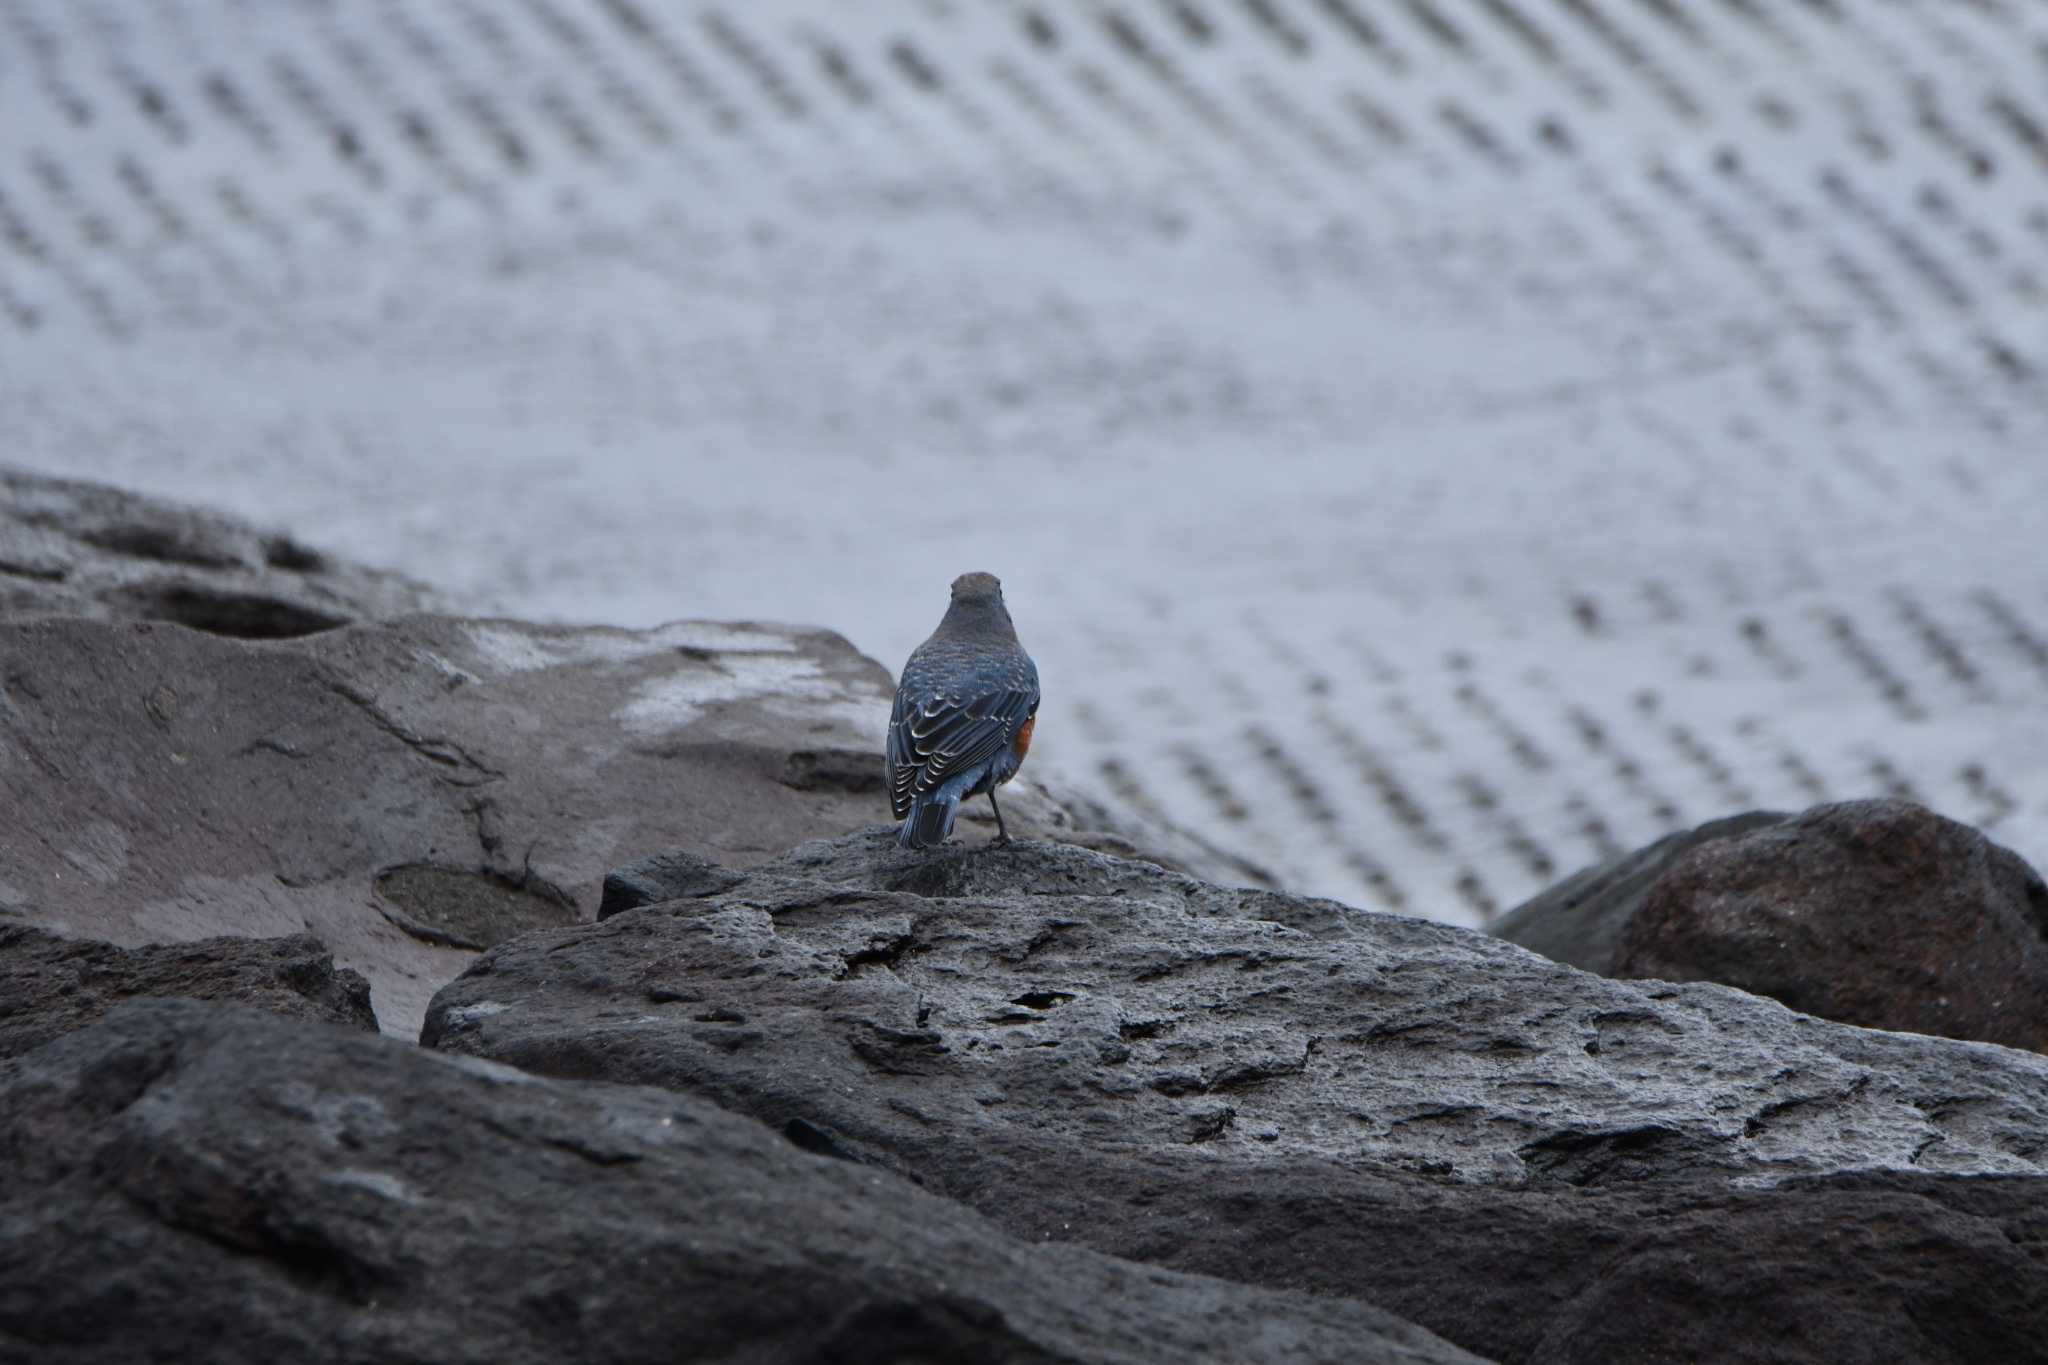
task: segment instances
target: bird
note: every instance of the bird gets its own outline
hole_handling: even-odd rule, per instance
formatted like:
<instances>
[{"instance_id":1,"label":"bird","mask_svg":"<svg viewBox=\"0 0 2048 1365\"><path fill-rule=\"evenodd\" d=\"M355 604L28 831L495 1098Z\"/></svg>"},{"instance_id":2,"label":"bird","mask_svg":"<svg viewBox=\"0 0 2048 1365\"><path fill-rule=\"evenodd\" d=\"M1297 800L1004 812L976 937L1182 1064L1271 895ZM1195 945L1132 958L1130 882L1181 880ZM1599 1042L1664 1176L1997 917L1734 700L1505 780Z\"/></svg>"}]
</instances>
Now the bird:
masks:
<instances>
[{"instance_id":1,"label":"bird","mask_svg":"<svg viewBox=\"0 0 2048 1365\"><path fill-rule=\"evenodd\" d=\"M950 836L961 801L986 792L997 822L996 848L1010 843L994 790L1016 774L1029 748L1041 696L1037 668L1020 644L995 575L972 571L953 580L949 607L937 628L908 658L896 693L887 735L887 778L893 813L902 822L897 841L905 848L922 849L941 844Z\"/></svg>"}]
</instances>

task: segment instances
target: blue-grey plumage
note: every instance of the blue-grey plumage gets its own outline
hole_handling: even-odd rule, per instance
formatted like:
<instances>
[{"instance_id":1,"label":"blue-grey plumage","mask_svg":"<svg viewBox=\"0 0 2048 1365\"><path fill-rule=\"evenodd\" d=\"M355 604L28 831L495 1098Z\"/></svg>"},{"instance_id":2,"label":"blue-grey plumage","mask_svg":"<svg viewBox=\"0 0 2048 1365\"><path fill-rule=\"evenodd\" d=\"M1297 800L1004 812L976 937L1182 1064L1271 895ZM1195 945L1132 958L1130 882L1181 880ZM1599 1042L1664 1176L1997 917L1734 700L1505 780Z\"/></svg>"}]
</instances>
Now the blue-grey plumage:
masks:
<instances>
[{"instance_id":1,"label":"blue-grey plumage","mask_svg":"<svg viewBox=\"0 0 2048 1365\"><path fill-rule=\"evenodd\" d=\"M938 628L910 657L903 670L890 721L887 745L888 782L893 812L903 822L898 841L905 847L928 848L949 838L961 801L986 793L996 814L999 845L1008 841L994 789L1014 777L1028 749L1040 696L1036 666L1020 645L994 575L970 572L953 581L951 603Z\"/></svg>"}]
</instances>

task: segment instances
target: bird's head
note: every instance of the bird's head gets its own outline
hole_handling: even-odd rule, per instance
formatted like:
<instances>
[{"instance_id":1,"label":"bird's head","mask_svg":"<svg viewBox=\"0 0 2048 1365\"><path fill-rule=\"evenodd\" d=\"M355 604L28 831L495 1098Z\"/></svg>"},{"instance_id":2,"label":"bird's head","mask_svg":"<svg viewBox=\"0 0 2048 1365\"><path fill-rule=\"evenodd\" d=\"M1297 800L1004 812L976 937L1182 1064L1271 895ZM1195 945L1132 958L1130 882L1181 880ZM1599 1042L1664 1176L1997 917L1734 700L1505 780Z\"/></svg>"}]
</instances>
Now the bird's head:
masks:
<instances>
[{"instance_id":1,"label":"bird's head","mask_svg":"<svg viewBox=\"0 0 2048 1365\"><path fill-rule=\"evenodd\" d=\"M952 602L965 604L998 603L1002 601L1000 581L993 575L985 572L970 572L957 577L951 585Z\"/></svg>"}]
</instances>

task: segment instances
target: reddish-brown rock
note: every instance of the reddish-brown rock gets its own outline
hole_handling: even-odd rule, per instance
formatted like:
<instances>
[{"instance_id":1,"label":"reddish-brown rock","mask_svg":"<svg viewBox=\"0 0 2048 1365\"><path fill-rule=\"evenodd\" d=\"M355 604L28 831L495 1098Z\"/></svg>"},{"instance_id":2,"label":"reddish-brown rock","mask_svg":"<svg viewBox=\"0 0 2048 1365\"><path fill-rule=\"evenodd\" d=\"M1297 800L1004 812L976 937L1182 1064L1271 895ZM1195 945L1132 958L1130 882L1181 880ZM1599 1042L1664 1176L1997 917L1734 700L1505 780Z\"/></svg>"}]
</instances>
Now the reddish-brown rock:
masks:
<instances>
[{"instance_id":1,"label":"reddish-brown rock","mask_svg":"<svg viewBox=\"0 0 2048 1365\"><path fill-rule=\"evenodd\" d=\"M1820 806L1788 821L1696 845L1664 872L1619 934L1613 976L1719 982L1776 999L1796 1010L1865 1026L1988 1041L2040 1051L2048 1044L2048 886L2023 860L1974 829L1910 803L1886 800Z\"/></svg>"}]
</instances>

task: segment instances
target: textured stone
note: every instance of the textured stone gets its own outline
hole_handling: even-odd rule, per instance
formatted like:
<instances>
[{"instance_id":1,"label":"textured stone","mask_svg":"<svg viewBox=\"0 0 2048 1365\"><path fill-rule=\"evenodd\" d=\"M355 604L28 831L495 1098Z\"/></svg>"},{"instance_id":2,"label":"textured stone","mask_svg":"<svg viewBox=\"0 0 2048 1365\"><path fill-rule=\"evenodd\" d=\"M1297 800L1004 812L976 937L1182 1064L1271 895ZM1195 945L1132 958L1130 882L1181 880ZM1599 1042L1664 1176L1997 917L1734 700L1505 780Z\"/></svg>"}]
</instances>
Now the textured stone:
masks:
<instances>
[{"instance_id":1,"label":"textured stone","mask_svg":"<svg viewBox=\"0 0 2048 1365\"><path fill-rule=\"evenodd\" d=\"M258 639L288 638L334 629L345 623L435 609L439 601L429 589L396 573L339 562L278 532L265 531L231 516L109 487L0 467L0 618L69 614L100 619L169 621L221 635Z\"/></svg>"},{"instance_id":2,"label":"textured stone","mask_svg":"<svg viewBox=\"0 0 2048 1365\"><path fill-rule=\"evenodd\" d=\"M415 1037L428 998L481 948L528 929L594 918L608 869L680 845L732 866L759 862L800 841L858 828L888 812L875 782L893 685L887 672L830 631L739 623L681 622L642 632L443 617L413 617L258 643L157 624L53 618L0 622L0 827L18 835L0 841L0 912L73 936L133 944L235 933L269 937L309 929L372 982L379 1017L392 1032ZM1107 840L1035 784L1019 780L1005 810L1019 834L1083 842ZM1244 869L1189 839L1144 852L1231 877ZM967 842L993 833L969 818Z\"/></svg>"},{"instance_id":3,"label":"textured stone","mask_svg":"<svg viewBox=\"0 0 2048 1365\"><path fill-rule=\"evenodd\" d=\"M1616 982L1573 970L1480 934L1273 893L1220 888L1090 852L1043 844L905 855L881 827L757 866L731 888L501 945L436 997L423 1041L551 1074L651 1083L706 1097L967 1202L1021 1237L1065 1240L1165 1266L1373 1301L1482 1354L1506 1360L1608 1359L1625 1338L1638 1358L1970 1360L1990 1344L2026 1355L2048 1278L2025 1248L2040 1246L2048 1159L2048 1062L2020 1052L1829 1024L1722 986ZM1734 1315L1730 1338L1709 1310L1724 1302Z\"/></svg>"},{"instance_id":4,"label":"textured stone","mask_svg":"<svg viewBox=\"0 0 2048 1365\"><path fill-rule=\"evenodd\" d=\"M432 991L505 933L594 916L605 871L622 860L685 841L733 864L760 860L798 840L862 825L887 809L873 793L792 789L780 780L793 746L878 744L890 697L888 674L830 632L691 622L642 632L416 616L268 643L230 639L168 625L53 618L0 623L0 830L0 882L17 918L72 936L130 944L311 931L372 983L378 1016L389 1030L413 1037Z\"/></svg>"},{"instance_id":5,"label":"textured stone","mask_svg":"<svg viewBox=\"0 0 2048 1365\"><path fill-rule=\"evenodd\" d=\"M1071 1247L1028 1245L964 1209L875 1168L808 1153L766 1128L701 1101L656 1090L542 1081L499 1067L217 1006L152 1001L0 1066L0 1358L66 1365L151 1359L219 1362L451 1362L832 1361L1153 1362L1468 1362L1474 1358L1369 1305L1164 1272Z\"/></svg>"},{"instance_id":6,"label":"textured stone","mask_svg":"<svg viewBox=\"0 0 2048 1365\"><path fill-rule=\"evenodd\" d=\"M1791 819L1781 812L1753 811L1711 821L1693 829L1670 834L1645 847L1582 870L1511 910L1488 928L1492 934L1560 962L1605 975L1613 975L1620 937L1651 887L1676 861L1698 846Z\"/></svg>"},{"instance_id":7,"label":"textured stone","mask_svg":"<svg viewBox=\"0 0 2048 1365\"><path fill-rule=\"evenodd\" d=\"M671 900L699 897L726 890L744 880L743 875L721 867L707 859L681 850L640 859L610 871L604 879L597 917L600 921L629 909Z\"/></svg>"},{"instance_id":8,"label":"textured stone","mask_svg":"<svg viewBox=\"0 0 2048 1365\"><path fill-rule=\"evenodd\" d=\"M1656 880L1620 935L1612 974L1620 977L1718 981L1777 999L1794 1009L1865 1026L1985 1040L2038 1051L2048 1048L2048 886L2023 860L1975 830L1912 803L1888 800L1819 806L1795 818L1690 849Z\"/></svg>"},{"instance_id":9,"label":"textured stone","mask_svg":"<svg viewBox=\"0 0 2048 1365\"><path fill-rule=\"evenodd\" d=\"M1875 800L1819 806L1796 816L1756 811L1710 823L1580 873L1520 906L1492 929L1498 936L1572 965L1620 978L1719 982L1779 1000L1794 1009L1864 1026L1985 1040L2039 1051L2048 1042L2048 885L2016 855L1974 830L1910 802Z\"/></svg>"},{"instance_id":10,"label":"textured stone","mask_svg":"<svg viewBox=\"0 0 2048 1365\"><path fill-rule=\"evenodd\" d=\"M96 1020L122 1001L140 997L175 997L249 1004L283 1015L375 1030L368 982L354 970L336 970L326 949L308 934L262 939L230 937L128 949L102 942L61 938L26 925L0 922L0 1057L13 1056Z\"/></svg>"}]
</instances>

